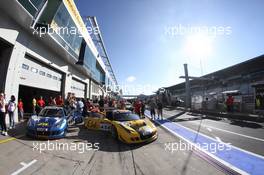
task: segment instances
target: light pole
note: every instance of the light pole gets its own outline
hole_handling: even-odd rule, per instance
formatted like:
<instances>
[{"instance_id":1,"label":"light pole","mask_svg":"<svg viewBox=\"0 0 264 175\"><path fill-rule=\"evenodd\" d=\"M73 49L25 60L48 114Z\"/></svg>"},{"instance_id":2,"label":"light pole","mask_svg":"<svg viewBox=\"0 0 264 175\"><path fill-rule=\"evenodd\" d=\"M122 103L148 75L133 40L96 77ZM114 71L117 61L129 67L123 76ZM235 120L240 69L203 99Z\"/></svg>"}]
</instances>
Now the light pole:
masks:
<instances>
[{"instance_id":1,"label":"light pole","mask_svg":"<svg viewBox=\"0 0 264 175\"><path fill-rule=\"evenodd\" d=\"M185 104L186 108L191 108L191 98L190 87L190 83L188 73L188 69L187 64L184 64L185 80L185 89L186 97Z\"/></svg>"},{"instance_id":2,"label":"light pole","mask_svg":"<svg viewBox=\"0 0 264 175\"><path fill-rule=\"evenodd\" d=\"M195 80L208 81L208 80L212 81L215 79L211 78L199 77L189 76L188 73L188 69L187 64L184 64L184 68L185 76L181 76L178 78L184 78L185 80L185 92L186 96L185 103L185 107L188 108L186 109L191 108L191 94L190 83L190 79L194 80L195 78Z\"/></svg>"}]
</instances>

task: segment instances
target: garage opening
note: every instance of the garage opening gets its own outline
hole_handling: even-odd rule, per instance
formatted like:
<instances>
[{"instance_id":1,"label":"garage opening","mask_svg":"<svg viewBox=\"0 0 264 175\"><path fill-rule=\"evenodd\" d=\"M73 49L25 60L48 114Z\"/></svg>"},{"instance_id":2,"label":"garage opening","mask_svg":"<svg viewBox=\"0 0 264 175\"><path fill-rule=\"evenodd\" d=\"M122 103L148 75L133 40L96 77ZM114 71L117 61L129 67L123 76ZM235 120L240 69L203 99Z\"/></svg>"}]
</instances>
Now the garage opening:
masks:
<instances>
[{"instance_id":1,"label":"garage opening","mask_svg":"<svg viewBox=\"0 0 264 175\"><path fill-rule=\"evenodd\" d=\"M87 85L84 83L74 78L72 79L71 92L75 94L75 97L80 98L84 98L86 97L86 93Z\"/></svg>"},{"instance_id":2,"label":"garage opening","mask_svg":"<svg viewBox=\"0 0 264 175\"><path fill-rule=\"evenodd\" d=\"M5 88L6 77L9 63L11 54L13 47L5 42L1 40L1 37L0 40L0 76L1 74L0 79L0 91L3 92L4 92Z\"/></svg>"},{"instance_id":3,"label":"garage opening","mask_svg":"<svg viewBox=\"0 0 264 175\"><path fill-rule=\"evenodd\" d=\"M37 88L21 85L19 85L19 90L18 99L22 99L24 106L24 112L27 114L31 114L33 112L32 109L32 99L35 98L36 98L37 101L41 95L45 101L46 104L48 104L48 101L50 97L57 97L62 94L60 92L43 89Z\"/></svg>"}]
</instances>

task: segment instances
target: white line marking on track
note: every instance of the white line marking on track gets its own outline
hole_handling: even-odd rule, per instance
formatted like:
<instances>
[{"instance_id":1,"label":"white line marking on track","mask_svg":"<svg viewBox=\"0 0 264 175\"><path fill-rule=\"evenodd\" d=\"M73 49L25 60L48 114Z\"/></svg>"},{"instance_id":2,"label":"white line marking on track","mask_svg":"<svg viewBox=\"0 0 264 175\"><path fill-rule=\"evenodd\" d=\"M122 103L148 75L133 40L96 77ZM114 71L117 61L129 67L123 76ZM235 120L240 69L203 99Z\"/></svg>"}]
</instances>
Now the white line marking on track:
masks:
<instances>
[{"instance_id":1,"label":"white line marking on track","mask_svg":"<svg viewBox=\"0 0 264 175\"><path fill-rule=\"evenodd\" d=\"M215 137L218 142L222 142L222 141L219 137Z\"/></svg>"},{"instance_id":2,"label":"white line marking on track","mask_svg":"<svg viewBox=\"0 0 264 175\"><path fill-rule=\"evenodd\" d=\"M28 165L24 162L19 163L23 166L24 166Z\"/></svg>"},{"instance_id":3,"label":"white line marking on track","mask_svg":"<svg viewBox=\"0 0 264 175\"><path fill-rule=\"evenodd\" d=\"M237 133L230 131L218 128L214 127L215 130L219 130L220 131L225 132L236 135L248 138L260 141L264 142L264 139L257 138L255 137L242 134ZM204 127L210 128L210 126L202 124L203 128Z\"/></svg>"},{"instance_id":4,"label":"white line marking on track","mask_svg":"<svg viewBox=\"0 0 264 175\"><path fill-rule=\"evenodd\" d=\"M177 125L184 128L197 134L199 134L210 139L217 141L216 139L200 132L196 130L194 130L190 128L184 126L180 124L173 122L171 123L175 123L173 124ZM264 160L264 156L248 151L233 145L232 146L232 147L237 149L241 151L252 155L260 158ZM174 132L173 131L166 127L161 124L161 126L165 128L166 130L167 128L170 132ZM183 137L178 134L175 135L178 135L180 137L185 138ZM149 115L147 115L150 119L151 119ZM207 125L207 127L211 127L209 126ZM221 142L225 144L227 143ZM214 129L216 129L215 126Z\"/></svg>"},{"instance_id":5,"label":"white line marking on track","mask_svg":"<svg viewBox=\"0 0 264 175\"><path fill-rule=\"evenodd\" d=\"M20 163L23 167L12 173L11 175L17 175L32 165L38 161L35 159L33 160L27 164L27 163L22 162Z\"/></svg>"},{"instance_id":6,"label":"white line marking on track","mask_svg":"<svg viewBox=\"0 0 264 175\"><path fill-rule=\"evenodd\" d=\"M196 144L190 141L179 134L173 131L167 127L161 124L161 128L162 127L170 132L174 135L178 137L195 147L195 148L200 150L207 154L218 161L234 170L243 175L249 175L248 173L240 169L225 161L221 159L209 152L203 149ZM187 128L187 129L191 130L192 129ZM209 138L211 137L206 136ZM149 117L148 114L147 116ZM159 121L158 123L160 124ZM178 123L177 125L179 125ZM182 126L181 124L180 126Z\"/></svg>"},{"instance_id":7,"label":"white line marking on track","mask_svg":"<svg viewBox=\"0 0 264 175\"><path fill-rule=\"evenodd\" d=\"M189 128L177 123L174 123L174 124L184 128L193 132L196 134L199 134L210 139L212 139L216 141L217 141L216 139L200 132L201 131L192 130L194 129ZM231 146L239 150L252 155L258 157L262 159L264 159L264 156L260 155L257 154L243 149L235 146L233 145ZM225 144L227 143L222 142ZM215 127L214 129L216 129Z\"/></svg>"},{"instance_id":8,"label":"white line marking on track","mask_svg":"<svg viewBox=\"0 0 264 175\"><path fill-rule=\"evenodd\" d=\"M207 127L206 129L211 132L212 132L212 129Z\"/></svg>"},{"instance_id":9,"label":"white line marking on track","mask_svg":"<svg viewBox=\"0 0 264 175\"><path fill-rule=\"evenodd\" d=\"M237 133L230 131L214 127L212 127L216 130L217 130L228 133L236 135L243 137L249 138L250 139L257 140L263 142L264 142L264 139L259 138L255 137L242 134ZM207 128L207 130L211 132L212 131L211 126L203 124L202 125L202 126ZM194 121L193 123L195 123Z\"/></svg>"}]
</instances>

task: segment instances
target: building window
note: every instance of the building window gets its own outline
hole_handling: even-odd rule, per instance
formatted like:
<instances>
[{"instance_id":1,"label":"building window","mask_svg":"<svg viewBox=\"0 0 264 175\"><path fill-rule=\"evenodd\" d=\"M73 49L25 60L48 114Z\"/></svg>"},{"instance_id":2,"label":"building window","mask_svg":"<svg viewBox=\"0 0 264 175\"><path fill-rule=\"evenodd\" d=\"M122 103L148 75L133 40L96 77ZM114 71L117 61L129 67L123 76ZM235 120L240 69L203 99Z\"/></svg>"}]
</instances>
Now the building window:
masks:
<instances>
[{"instance_id":1,"label":"building window","mask_svg":"<svg viewBox=\"0 0 264 175\"><path fill-rule=\"evenodd\" d=\"M51 23L51 28L53 28L55 32L51 35L70 53L75 57L78 58L82 41L82 38L80 34L79 33L78 29L68 11L65 5L62 3L58 9Z\"/></svg>"},{"instance_id":2,"label":"building window","mask_svg":"<svg viewBox=\"0 0 264 175\"><path fill-rule=\"evenodd\" d=\"M41 11L42 6L45 4L46 0L18 0L19 3L33 16L35 16L40 9Z\"/></svg>"},{"instance_id":3,"label":"building window","mask_svg":"<svg viewBox=\"0 0 264 175\"><path fill-rule=\"evenodd\" d=\"M52 78L52 75L47 73L47 75L45 75L49 78Z\"/></svg>"},{"instance_id":4,"label":"building window","mask_svg":"<svg viewBox=\"0 0 264 175\"><path fill-rule=\"evenodd\" d=\"M39 71L39 73L40 75L45 76L45 72L43 71Z\"/></svg>"},{"instance_id":5,"label":"building window","mask_svg":"<svg viewBox=\"0 0 264 175\"><path fill-rule=\"evenodd\" d=\"M32 67L31 70L31 72L38 73L38 69Z\"/></svg>"},{"instance_id":6,"label":"building window","mask_svg":"<svg viewBox=\"0 0 264 175\"><path fill-rule=\"evenodd\" d=\"M28 70L29 68L29 66L25 64L22 64L22 69Z\"/></svg>"},{"instance_id":7,"label":"building window","mask_svg":"<svg viewBox=\"0 0 264 175\"><path fill-rule=\"evenodd\" d=\"M55 80L59 79L55 76L53 76L53 79Z\"/></svg>"}]
</instances>

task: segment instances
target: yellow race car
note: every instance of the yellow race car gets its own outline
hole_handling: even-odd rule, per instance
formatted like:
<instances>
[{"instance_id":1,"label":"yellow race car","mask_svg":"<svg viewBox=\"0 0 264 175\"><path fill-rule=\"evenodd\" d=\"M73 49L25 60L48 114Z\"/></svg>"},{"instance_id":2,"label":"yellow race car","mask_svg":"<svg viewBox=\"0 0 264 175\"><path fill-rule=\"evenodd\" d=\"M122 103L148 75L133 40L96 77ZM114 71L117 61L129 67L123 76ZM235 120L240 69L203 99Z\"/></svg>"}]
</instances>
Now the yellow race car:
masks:
<instances>
[{"instance_id":1,"label":"yellow race car","mask_svg":"<svg viewBox=\"0 0 264 175\"><path fill-rule=\"evenodd\" d=\"M117 139L125 143L130 144L138 143L149 142L156 140L158 136L156 127L149 119L145 118L141 118L137 115L128 110L110 110L112 111L107 111L103 113L93 112L91 112L89 116L85 120L85 126L89 129L101 130L106 131L110 131L113 138Z\"/></svg>"}]
</instances>

